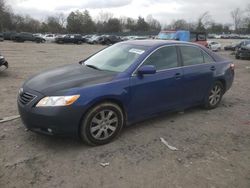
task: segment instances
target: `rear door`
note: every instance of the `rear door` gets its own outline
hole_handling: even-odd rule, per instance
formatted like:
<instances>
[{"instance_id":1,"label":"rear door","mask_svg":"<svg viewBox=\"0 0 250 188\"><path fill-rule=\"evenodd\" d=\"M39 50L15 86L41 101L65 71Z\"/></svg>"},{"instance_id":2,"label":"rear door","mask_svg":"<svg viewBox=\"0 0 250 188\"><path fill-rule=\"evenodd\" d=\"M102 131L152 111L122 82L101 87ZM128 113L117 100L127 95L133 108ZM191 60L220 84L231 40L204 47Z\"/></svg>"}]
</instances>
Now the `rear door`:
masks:
<instances>
[{"instance_id":1,"label":"rear door","mask_svg":"<svg viewBox=\"0 0 250 188\"><path fill-rule=\"evenodd\" d=\"M186 106L194 105L195 103L199 103L203 101L213 82L214 75L216 71L216 64L212 58L204 51L200 48L195 46L191 46L185 45L187 46L179 46L182 61L183 67L183 89L184 97L183 99Z\"/></svg>"},{"instance_id":2,"label":"rear door","mask_svg":"<svg viewBox=\"0 0 250 188\"><path fill-rule=\"evenodd\" d=\"M131 110L129 116L133 118L141 117L153 114L159 112L178 107L181 103L182 99L182 68L180 64L179 58L177 54L177 50L176 46L167 46L161 48L157 50L153 53L146 59L142 65L151 65L155 66L157 71L155 74L139 76L135 75L131 77L131 88L130 86L131 98L130 108Z\"/></svg>"}]
</instances>

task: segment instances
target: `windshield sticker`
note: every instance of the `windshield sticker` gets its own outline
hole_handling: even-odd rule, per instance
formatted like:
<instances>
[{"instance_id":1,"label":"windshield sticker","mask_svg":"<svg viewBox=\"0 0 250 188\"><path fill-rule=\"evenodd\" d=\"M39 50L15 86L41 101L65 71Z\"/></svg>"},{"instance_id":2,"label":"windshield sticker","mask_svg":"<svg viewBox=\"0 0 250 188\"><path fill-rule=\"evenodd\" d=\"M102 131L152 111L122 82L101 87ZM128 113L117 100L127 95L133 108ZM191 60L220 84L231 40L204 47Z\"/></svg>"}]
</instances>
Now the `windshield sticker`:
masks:
<instances>
[{"instance_id":1,"label":"windshield sticker","mask_svg":"<svg viewBox=\"0 0 250 188\"><path fill-rule=\"evenodd\" d=\"M131 53L133 53L140 54L140 55L144 53L146 51L139 49L135 49L133 48L128 51Z\"/></svg>"}]
</instances>

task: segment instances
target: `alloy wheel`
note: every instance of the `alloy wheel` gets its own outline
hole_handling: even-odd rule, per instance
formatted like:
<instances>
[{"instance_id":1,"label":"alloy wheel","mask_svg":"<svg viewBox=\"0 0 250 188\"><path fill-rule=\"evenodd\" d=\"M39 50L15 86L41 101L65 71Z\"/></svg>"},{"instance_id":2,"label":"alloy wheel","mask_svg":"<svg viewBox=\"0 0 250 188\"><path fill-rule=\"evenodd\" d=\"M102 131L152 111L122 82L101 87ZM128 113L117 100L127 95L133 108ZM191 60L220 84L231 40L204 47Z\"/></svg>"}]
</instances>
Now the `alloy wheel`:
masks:
<instances>
[{"instance_id":1,"label":"alloy wheel","mask_svg":"<svg viewBox=\"0 0 250 188\"><path fill-rule=\"evenodd\" d=\"M216 84L212 89L209 96L209 102L211 106L214 106L218 104L220 100L222 92L222 88L218 85Z\"/></svg>"},{"instance_id":2,"label":"alloy wheel","mask_svg":"<svg viewBox=\"0 0 250 188\"><path fill-rule=\"evenodd\" d=\"M115 132L118 126L118 118L116 113L112 110L103 110L99 112L92 118L90 125L90 133L95 139L100 140L104 140L112 136Z\"/></svg>"}]
</instances>

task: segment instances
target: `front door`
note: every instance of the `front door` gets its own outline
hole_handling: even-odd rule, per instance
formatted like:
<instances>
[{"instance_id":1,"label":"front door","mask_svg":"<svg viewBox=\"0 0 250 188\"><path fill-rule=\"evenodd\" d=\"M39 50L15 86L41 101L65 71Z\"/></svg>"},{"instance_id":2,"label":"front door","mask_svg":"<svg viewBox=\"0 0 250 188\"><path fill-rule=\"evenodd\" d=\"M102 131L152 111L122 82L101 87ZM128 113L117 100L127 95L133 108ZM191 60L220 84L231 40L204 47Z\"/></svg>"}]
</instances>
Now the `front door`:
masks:
<instances>
[{"instance_id":1,"label":"front door","mask_svg":"<svg viewBox=\"0 0 250 188\"><path fill-rule=\"evenodd\" d=\"M146 65L152 65L156 67L157 72L154 74L141 76L137 75L132 76L130 82L130 98L131 96L130 105L130 112L128 112L131 119L139 119L153 114L171 109L176 108L181 105L182 97L182 78L183 74L182 69L179 62L177 54L177 50L175 46L165 46L158 49L147 58L141 66Z\"/></svg>"}]
</instances>

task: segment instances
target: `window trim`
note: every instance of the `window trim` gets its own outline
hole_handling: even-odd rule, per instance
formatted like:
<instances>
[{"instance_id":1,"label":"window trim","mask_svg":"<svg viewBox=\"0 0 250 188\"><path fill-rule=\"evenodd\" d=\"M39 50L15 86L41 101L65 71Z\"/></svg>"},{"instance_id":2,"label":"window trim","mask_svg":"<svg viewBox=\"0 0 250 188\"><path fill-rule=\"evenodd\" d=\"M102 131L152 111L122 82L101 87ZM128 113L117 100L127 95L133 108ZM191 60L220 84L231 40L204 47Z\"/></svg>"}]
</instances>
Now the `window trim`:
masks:
<instances>
[{"instance_id":1,"label":"window trim","mask_svg":"<svg viewBox=\"0 0 250 188\"><path fill-rule=\"evenodd\" d=\"M131 76L135 76L137 75L137 71L144 63L150 56L158 50L165 47L175 47L176 51L177 59L178 66L176 67L159 70L156 70L156 73L168 70L170 70L182 67L180 55L178 49L176 45L170 44L171 45L167 45L161 46L159 47L154 50L144 58L144 59L137 67L133 72Z\"/></svg>"},{"instance_id":2,"label":"window trim","mask_svg":"<svg viewBox=\"0 0 250 188\"><path fill-rule=\"evenodd\" d=\"M208 54L205 50L197 46L190 45L186 44L178 44L177 46L179 50L181 61L182 68L183 67L191 67L200 65L207 64L216 63L216 62L212 56ZM180 47L183 47L181 46L186 46L195 48L199 49L202 53L204 53L210 57L213 61L214 62L206 63L204 60L204 55L202 54L203 59L203 63L191 65L184 65L182 54Z\"/></svg>"},{"instance_id":3,"label":"window trim","mask_svg":"<svg viewBox=\"0 0 250 188\"><path fill-rule=\"evenodd\" d=\"M137 67L133 72L131 75L133 77L137 75L137 71L149 57L150 56L156 51L164 47L169 47L174 46L176 48L177 52L178 67L171 68L162 70L156 71L156 73L168 70L171 70L185 67L189 67L198 66L204 64L211 64L216 63L215 59L203 49L197 46L190 44L169 44L158 47L154 50L148 55L144 58L144 59ZM180 48L179 47L181 46L185 46L197 48L202 52L209 56L213 61L214 62L209 63L205 63L205 62L201 64L189 65L184 66L182 58L182 56ZM203 57L203 62L204 60L204 55Z\"/></svg>"},{"instance_id":4,"label":"window trim","mask_svg":"<svg viewBox=\"0 0 250 188\"><path fill-rule=\"evenodd\" d=\"M203 60L205 65L206 64L215 63L214 58L213 58L208 54L203 51L202 50L203 56ZM207 63L205 61L205 60L205 55L206 55L212 60L214 61Z\"/></svg>"},{"instance_id":5,"label":"window trim","mask_svg":"<svg viewBox=\"0 0 250 188\"><path fill-rule=\"evenodd\" d=\"M190 45L191 46L185 45L187 46L178 46L180 53L182 67L189 67L195 65L200 65L205 64L204 59L204 57L200 48L198 47L194 47ZM203 62L198 64L185 65L184 63L183 56L181 49L181 47L190 47L195 48L199 50L200 54L202 57Z\"/></svg>"}]
</instances>

